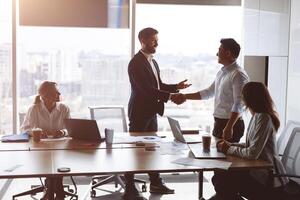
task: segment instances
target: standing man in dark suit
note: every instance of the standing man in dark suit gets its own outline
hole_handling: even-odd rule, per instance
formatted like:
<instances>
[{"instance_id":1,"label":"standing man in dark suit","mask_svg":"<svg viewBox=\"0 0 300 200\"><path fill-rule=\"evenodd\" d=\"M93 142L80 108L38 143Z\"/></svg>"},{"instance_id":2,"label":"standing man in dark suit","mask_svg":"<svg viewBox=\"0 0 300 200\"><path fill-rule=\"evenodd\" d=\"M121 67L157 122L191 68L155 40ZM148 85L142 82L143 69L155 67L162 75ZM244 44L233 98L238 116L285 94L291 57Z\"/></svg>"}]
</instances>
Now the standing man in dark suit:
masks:
<instances>
[{"instance_id":1,"label":"standing man in dark suit","mask_svg":"<svg viewBox=\"0 0 300 200\"><path fill-rule=\"evenodd\" d=\"M129 131L134 132L153 131L157 131L157 114L162 116L164 111L164 103L171 99L172 99L172 93L176 93L181 89L187 88L191 85L186 83L187 79L177 84L166 84L161 81L159 67L157 63L153 58L153 55L156 51L158 44L158 31L152 28L145 28L139 32L138 38L141 44L141 49L132 59L129 64L128 69L129 78L131 86L131 94L128 106L129 126ZM123 197L126 200L144 200L145 198L139 193L134 184L134 174L128 172L125 176L126 184L125 193ZM169 194L174 193L174 190L168 188L163 182L158 173L152 173L149 173L150 181L150 193Z\"/></svg>"}]
</instances>

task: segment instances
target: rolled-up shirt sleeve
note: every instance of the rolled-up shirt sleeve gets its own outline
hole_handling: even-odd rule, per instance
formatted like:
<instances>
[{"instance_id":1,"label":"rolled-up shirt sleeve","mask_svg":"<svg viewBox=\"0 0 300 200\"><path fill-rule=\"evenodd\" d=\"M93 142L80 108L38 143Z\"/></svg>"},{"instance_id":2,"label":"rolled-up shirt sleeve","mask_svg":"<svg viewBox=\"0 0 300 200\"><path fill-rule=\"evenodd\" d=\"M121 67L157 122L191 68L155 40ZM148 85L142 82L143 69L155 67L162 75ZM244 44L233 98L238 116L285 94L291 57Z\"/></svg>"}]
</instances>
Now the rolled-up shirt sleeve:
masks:
<instances>
[{"instance_id":1,"label":"rolled-up shirt sleeve","mask_svg":"<svg viewBox=\"0 0 300 200\"><path fill-rule=\"evenodd\" d=\"M209 87L203 90L199 91L199 93L201 97L201 99L205 99L203 100L211 98L215 95L215 80Z\"/></svg>"},{"instance_id":2,"label":"rolled-up shirt sleeve","mask_svg":"<svg viewBox=\"0 0 300 200\"><path fill-rule=\"evenodd\" d=\"M235 75L233 79L233 98L234 102L232 107L231 112L242 113L244 110L244 105L242 101L242 90L244 86L248 81L249 83L249 77L244 73L240 71L238 71Z\"/></svg>"},{"instance_id":3,"label":"rolled-up shirt sleeve","mask_svg":"<svg viewBox=\"0 0 300 200\"><path fill-rule=\"evenodd\" d=\"M71 118L70 111L70 110L67 106L66 108L65 115L64 119L70 119ZM63 122L63 124L64 128L62 129L60 129L64 132L64 136L68 136L69 135L67 130L66 127L65 122Z\"/></svg>"},{"instance_id":4,"label":"rolled-up shirt sleeve","mask_svg":"<svg viewBox=\"0 0 300 200\"><path fill-rule=\"evenodd\" d=\"M32 108L31 106L26 114L23 122L20 129L21 129L21 132L29 132L36 124L37 118L36 120L36 115L35 110L33 105Z\"/></svg>"}]
</instances>

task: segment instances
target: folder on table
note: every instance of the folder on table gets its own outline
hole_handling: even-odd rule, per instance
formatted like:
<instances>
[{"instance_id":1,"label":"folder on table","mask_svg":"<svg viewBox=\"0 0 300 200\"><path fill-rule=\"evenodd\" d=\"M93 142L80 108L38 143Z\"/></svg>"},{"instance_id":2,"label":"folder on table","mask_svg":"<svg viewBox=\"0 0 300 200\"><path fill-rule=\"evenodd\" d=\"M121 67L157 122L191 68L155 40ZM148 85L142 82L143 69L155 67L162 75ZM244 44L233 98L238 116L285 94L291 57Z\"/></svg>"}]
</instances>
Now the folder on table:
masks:
<instances>
[{"instance_id":1,"label":"folder on table","mask_svg":"<svg viewBox=\"0 0 300 200\"><path fill-rule=\"evenodd\" d=\"M1 141L4 142L28 142L29 140L29 134L27 133L22 133L20 134L15 134L2 136Z\"/></svg>"}]
</instances>

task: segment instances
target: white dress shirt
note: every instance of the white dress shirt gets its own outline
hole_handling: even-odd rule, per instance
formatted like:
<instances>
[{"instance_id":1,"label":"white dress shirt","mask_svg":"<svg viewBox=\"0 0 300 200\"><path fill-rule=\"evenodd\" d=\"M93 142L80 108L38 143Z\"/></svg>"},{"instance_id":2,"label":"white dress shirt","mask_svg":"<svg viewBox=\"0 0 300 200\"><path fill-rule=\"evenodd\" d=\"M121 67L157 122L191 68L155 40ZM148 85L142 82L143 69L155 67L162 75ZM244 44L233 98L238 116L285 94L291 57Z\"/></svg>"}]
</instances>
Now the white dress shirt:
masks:
<instances>
[{"instance_id":1,"label":"white dress shirt","mask_svg":"<svg viewBox=\"0 0 300 200\"><path fill-rule=\"evenodd\" d=\"M50 113L43 102L42 100L39 104L35 104L30 107L26 115L23 123L21 127L21 131L23 132L27 132L29 131L33 128L40 128L43 130L49 131L60 130L65 129L64 120L65 119L70 118L70 112L69 108L65 105L61 103L56 103L56 105L52 112Z\"/></svg>"},{"instance_id":2,"label":"white dress shirt","mask_svg":"<svg viewBox=\"0 0 300 200\"><path fill-rule=\"evenodd\" d=\"M160 87L159 80L158 76L158 73L156 68L153 62L153 54L148 54L142 51L141 51L148 61L151 67L157 82L158 88L159 91Z\"/></svg>"},{"instance_id":3,"label":"white dress shirt","mask_svg":"<svg viewBox=\"0 0 300 200\"><path fill-rule=\"evenodd\" d=\"M277 169L276 173L285 173L285 170L279 158L276 146L276 132L271 118L268 114L264 113L255 113L252 117L247 130L246 140L246 144L238 144L241 146L230 146L227 152L228 155L232 155L237 156L243 158L250 159L254 160L259 159L267 161L274 165L274 169ZM268 170L251 170L250 174L258 181L264 184L268 184L267 183L269 176ZM277 187L284 185L289 181L286 177L283 178L274 178L274 186Z\"/></svg>"},{"instance_id":4,"label":"white dress shirt","mask_svg":"<svg viewBox=\"0 0 300 200\"><path fill-rule=\"evenodd\" d=\"M213 112L214 117L224 119L230 119L231 112L242 113L243 111L242 94L241 94L243 86L250 80L245 70L240 67L236 62L235 62L227 66L223 66L219 72L217 73L215 81L206 89L199 92L202 99L207 99L215 96L214 101L214 114Z\"/></svg>"}]
</instances>

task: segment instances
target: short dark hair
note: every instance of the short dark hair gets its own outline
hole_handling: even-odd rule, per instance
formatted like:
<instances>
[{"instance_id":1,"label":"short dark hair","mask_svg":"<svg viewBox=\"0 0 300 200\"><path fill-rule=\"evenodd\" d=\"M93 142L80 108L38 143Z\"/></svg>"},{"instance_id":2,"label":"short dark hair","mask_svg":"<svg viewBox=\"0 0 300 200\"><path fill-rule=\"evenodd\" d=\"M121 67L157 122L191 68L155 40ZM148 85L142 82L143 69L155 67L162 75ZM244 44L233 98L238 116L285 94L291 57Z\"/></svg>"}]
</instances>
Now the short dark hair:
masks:
<instances>
[{"instance_id":1,"label":"short dark hair","mask_svg":"<svg viewBox=\"0 0 300 200\"><path fill-rule=\"evenodd\" d=\"M230 51L235 58L237 58L239 56L240 50L240 45L232 38L223 38L225 39L221 39L220 42L223 46L223 48Z\"/></svg>"},{"instance_id":2,"label":"short dark hair","mask_svg":"<svg viewBox=\"0 0 300 200\"><path fill-rule=\"evenodd\" d=\"M143 29L139 32L138 37L138 38L141 42L142 39L147 39L156 34L158 34L158 31L156 29L149 27Z\"/></svg>"}]
</instances>

